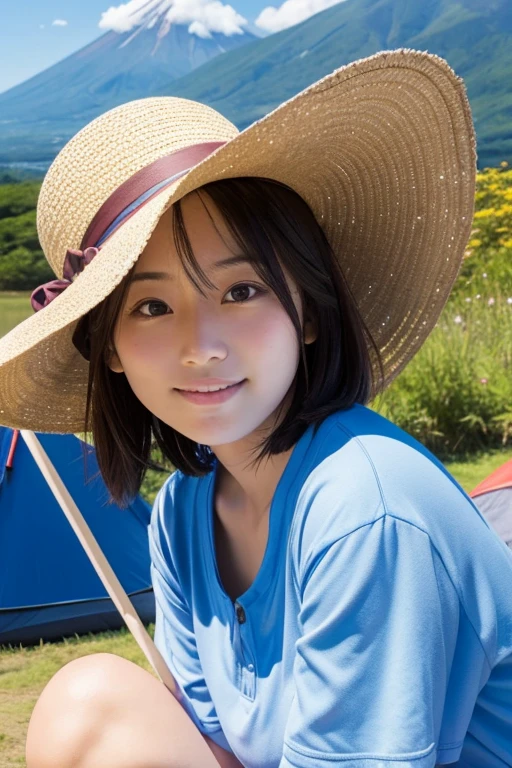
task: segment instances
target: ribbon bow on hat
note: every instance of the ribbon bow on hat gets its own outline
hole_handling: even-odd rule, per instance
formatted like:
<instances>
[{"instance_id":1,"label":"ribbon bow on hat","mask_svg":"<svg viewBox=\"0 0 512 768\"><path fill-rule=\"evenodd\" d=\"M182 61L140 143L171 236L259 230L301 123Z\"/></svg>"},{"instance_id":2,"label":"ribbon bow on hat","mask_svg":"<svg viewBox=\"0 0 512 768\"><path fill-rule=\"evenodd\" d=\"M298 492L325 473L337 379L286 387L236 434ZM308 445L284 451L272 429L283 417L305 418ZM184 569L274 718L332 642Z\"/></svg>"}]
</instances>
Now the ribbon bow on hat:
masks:
<instances>
[{"instance_id":1,"label":"ribbon bow on hat","mask_svg":"<svg viewBox=\"0 0 512 768\"><path fill-rule=\"evenodd\" d=\"M46 306L69 286L76 275L83 271L84 267L88 265L97 254L101 248L91 247L87 247L84 251L71 249L67 250L63 268L63 279L52 280L40 286L33 291L31 295L31 303L34 311L38 311Z\"/></svg>"}]
</instances>

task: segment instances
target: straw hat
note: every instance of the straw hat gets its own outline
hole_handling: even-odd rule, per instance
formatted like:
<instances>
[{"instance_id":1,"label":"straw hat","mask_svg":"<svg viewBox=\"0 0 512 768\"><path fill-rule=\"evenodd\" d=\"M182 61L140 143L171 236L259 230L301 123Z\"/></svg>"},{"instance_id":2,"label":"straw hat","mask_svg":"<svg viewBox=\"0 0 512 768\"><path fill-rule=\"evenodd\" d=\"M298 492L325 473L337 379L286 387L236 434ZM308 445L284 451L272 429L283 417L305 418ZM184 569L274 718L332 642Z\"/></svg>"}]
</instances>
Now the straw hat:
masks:
<instances>
[{"instance_id":1,"label":"straw hat","mask_svg":"<svg viewBox=\"0 0 512 768\"><path fill-rule=\"evenodd\" d=\"M0 424L37 431L65 433L83 431L89 364L71 341L78 320L111 293L138 259L164 211L186 194L208 182L229 177L255 176L277 180L294 189L309 205L337 255L361 313L382 353L386 383L392 380L419 348L437 321L460 267L472 224L476 168L475 136L464 84L443 59L424 52L403 49L379 53L335 70L241 132L213 108L190 100L172 97L145 98L121 105L94 119L67 143L48 170L38 199L37 224L41 246L58 280L33 295L34 307L44 306L0 340Z\"/></svg>"}]
</instances>

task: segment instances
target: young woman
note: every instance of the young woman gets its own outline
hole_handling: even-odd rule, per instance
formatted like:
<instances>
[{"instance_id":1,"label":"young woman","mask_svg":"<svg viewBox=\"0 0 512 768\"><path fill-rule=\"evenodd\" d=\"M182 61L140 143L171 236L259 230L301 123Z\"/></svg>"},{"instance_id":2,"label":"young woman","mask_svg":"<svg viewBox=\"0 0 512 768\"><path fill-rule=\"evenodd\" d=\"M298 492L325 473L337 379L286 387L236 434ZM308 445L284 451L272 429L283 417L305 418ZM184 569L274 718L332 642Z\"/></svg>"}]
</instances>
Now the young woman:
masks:
<instances>
[{"instance_id":1,"label":"young woman","mask_svg":"<svg viewBox=\"0 0 512 768\"><path fill-rule=\"evenodd\" d=\"M98 117L67 144L47 173L38 202L38 227L42 246L59 279L33 291L34 315L0 341L1 422L10 426L58 432L92 431L101 471L114 499L122 504L139 491L154 439L176 468L157 495L148 532L156 606L155 641L179 686L182 706L153 676L111 653L90 656L65 665L48 684L34 708L27 738L27 768L242 766L249 768L430 768L451 763L463 768L503 768L512 762L512 555L439 462L412 438L365 406L410 360L434 326L456 276L471 227L475 177L474 133L463 85L444 61L428 54L402 50L378 54L335 71L239 134L218 112L198 103L169 97L131 102Z\"/></svg>"}]
</instances>

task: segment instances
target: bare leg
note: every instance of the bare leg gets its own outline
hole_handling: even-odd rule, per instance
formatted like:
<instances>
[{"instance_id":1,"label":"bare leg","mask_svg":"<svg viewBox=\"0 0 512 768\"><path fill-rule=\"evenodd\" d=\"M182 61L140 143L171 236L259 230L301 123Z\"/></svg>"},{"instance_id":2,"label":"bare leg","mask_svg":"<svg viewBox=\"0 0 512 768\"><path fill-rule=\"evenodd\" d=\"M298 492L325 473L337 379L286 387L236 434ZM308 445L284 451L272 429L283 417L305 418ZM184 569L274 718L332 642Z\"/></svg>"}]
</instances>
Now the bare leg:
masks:
<instances>
[{"instance_id":1,"label":"bare leg","mask_svg":"<svg viewBox=\"0 0 512 768\"><path fill-rule=\"evenodd\" d=\"M208 744L185 711L162 683L141 667L117 655L106 653L99 653L79 658L67 664L57 672L44 689L33 710L27 734L26 751L27 768L218 768L221 763L214 756Z\"/></svg>"}]
</instances>

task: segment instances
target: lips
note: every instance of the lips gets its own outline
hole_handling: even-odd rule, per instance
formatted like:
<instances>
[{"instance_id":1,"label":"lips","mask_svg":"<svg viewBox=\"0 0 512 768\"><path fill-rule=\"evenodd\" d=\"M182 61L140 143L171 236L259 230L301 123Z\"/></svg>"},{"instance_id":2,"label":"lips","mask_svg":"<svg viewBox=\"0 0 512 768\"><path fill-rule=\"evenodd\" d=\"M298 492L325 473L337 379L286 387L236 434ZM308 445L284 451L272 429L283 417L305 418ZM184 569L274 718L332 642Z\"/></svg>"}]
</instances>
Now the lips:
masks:
<instances>
[{"instance_id":1,"label":"lips","mask_svg":"<svg viewBox=\"0 0 512 768\"><path fill-rule=\"evenodd\" d=\"M190 391L177 389L176 390L183 398L192 403L203 405L213 405L222 403L234 397L238 391L242 388L246 380L244 380L220 390L209 392Z\"/></svg>"},{"instance_id":2,"label":"lips","mask_svg":"<svg viewBox=\"0 0 512 768\"><path fill-rule=\"evenodd\" d=\"M210 390L206 392L201 392L202 394L208 394L212 392L222 391L222 390L230 388L236 385L241 382L236 382L229 385L209 385L212 386L218 386L219 388L214 390ZM200 392L198 388L194 388L176 388L182 392ZM207 385L202 385L205 386Z\"/></svg>"},{"instance_id":3,"label":"lips","mask_svg":"<svg viewBox=\"0 0 512 768\"><path fill-rule=\"evenodd\" d=\"M182 387L175 387L174 389L181 391L198 391L202 388L209 387L213 387L226 388L241 383L241 380L235 381L230 381L225 379L213 377L205 377L205 378L192 381Z\"/></svg>"}]
</instances>

